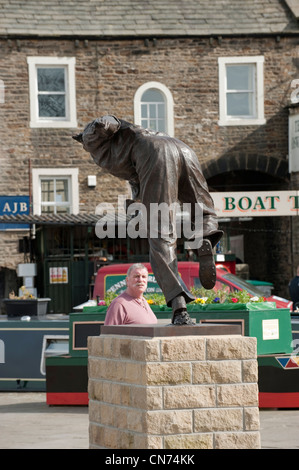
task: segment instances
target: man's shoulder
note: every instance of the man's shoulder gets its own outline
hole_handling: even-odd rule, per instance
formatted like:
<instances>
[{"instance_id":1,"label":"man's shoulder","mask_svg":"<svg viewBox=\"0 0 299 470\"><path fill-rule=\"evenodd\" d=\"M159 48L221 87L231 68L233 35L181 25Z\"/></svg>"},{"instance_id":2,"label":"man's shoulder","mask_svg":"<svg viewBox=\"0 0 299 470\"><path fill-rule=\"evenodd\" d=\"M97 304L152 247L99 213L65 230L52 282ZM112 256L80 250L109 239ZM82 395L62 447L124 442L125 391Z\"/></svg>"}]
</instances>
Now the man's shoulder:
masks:
<instances>
[{"instance_id":1,"label":"man's shoulder","mask_svg":"<svg viewBox=\"0 0 299 470\"><path fill-rule=\"evenodd\" d=\"M111 305L114 304L114 305L119 304L124 304L130 300L128 295L124 292L124 293L118 295L111 303Z\"/></svg>"}]
</instances>

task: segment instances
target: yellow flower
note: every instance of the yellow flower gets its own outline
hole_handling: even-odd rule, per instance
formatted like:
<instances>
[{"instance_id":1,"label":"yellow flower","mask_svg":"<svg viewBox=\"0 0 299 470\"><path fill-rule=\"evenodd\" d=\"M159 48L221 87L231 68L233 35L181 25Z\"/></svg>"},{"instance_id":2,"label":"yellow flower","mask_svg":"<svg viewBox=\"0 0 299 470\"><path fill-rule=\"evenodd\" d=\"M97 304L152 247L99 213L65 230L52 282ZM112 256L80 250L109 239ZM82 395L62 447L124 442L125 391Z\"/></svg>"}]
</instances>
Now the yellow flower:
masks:
<instances>
[{"instance_id":1,"label":"yellow flower","mask_svg":"<svg viewBox=\"0 0 299 470\"><path fill-rule=\"evenodd\" d=\"M146 299L149 305L150 303L150 305L154 304L154 301L152 299Z\"/></svg>"},{"instance_id":2,"label":"yellow flower","mask_svg":"<svg viewBox=\"0 0 299 470\"><path fill-rule=\"evenodd\" d=\"M207 298L196 298L195 303L198 304L205 304Z\"/></svg>"}]
</instances>

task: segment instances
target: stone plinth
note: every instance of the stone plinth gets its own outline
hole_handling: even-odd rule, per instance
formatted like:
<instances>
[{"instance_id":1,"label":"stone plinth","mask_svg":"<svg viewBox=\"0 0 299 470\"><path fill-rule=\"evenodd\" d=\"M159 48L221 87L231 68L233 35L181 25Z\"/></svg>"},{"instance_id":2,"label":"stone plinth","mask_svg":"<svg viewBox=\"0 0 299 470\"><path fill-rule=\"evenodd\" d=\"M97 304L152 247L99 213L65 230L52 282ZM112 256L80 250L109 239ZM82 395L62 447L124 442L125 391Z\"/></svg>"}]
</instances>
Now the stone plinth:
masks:
<instances>
[{"instance_id":1,"label":"stone plinth","mask_svg":"<svg viewBox=\"0 0 299 470\"><path fill-rule=\"evenodd\" d=\"M238 335L212 335L164 336L151 337L122 334L104 334L97 337L90 337L88 343L90 442L90 448L127 449L223 449L231 448L255 449L260 447L256 343L256 338L246 337ZM181 327L168 327L173 330Z\"/></svg>"}]
</instances>

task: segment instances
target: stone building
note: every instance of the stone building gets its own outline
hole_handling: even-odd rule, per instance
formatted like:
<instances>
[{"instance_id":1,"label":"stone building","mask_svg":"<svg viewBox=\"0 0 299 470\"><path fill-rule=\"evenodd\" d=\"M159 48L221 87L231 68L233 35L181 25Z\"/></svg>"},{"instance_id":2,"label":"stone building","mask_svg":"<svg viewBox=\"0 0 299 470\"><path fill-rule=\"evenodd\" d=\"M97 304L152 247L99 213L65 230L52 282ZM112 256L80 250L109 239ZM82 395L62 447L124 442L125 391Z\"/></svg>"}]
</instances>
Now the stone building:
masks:
<instances>
[{"instance_id":1,"label":"stone building","mask_svg":"<svg viewBox=\"0 0 299 470\"><path fill-rule=\"evenodd\" d=\"M299 9L297 0L159 1L105 1L87 0L83 2L50 0L36 1L0 0L0 159L1 163L0 182L0 297L5 297L19 282L15 273L18 263L36 261L38 265L37 287L39 296L49 295L50 268L67 266L73 292L80 293L69 300L72 307L87 297L92 269L84 264L84 259L95 261L108 251L118 260L147 257L146 246L136 241L121 251L122 240L99 240L94 233L96 205L106 202L117 205L119 196L131 197L127 183L104 173L71 137L95 117L105 114L113 114L125 120L164 131L184 141L197 153L211 192L218 201L226 201L219 211L220 224L226 235L221 248L224 253L233 253L249 267L250 278L272 282L277 295L288 297L287 285L299 260L297 210L298 169L295 164L296 148L289 152L289 120L295 125L290 141L296 142L296 111L299 70Z\"/></svg>"}]
</instances>

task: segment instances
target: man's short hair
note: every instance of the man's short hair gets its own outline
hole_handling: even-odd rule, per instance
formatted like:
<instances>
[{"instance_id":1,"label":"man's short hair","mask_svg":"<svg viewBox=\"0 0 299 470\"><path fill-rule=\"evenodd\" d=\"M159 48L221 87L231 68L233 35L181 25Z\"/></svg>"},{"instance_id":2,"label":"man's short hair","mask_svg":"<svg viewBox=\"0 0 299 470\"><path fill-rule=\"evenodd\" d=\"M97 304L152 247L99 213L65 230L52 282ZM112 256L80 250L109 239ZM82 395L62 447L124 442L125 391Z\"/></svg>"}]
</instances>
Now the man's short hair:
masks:
<instances>
[{"instance_id":1,"label":"man's short hair","mask_svg":"<svg viewBox=\"0 0 299 470\"><path fill-rule=\"evenodd\" d=\"M132 265L128 268L127 275L127 277L129 277L132 271L136 269L144 269L148 272L147 268L141 263L136 263Z\"/></svg>"}]
</instances>

